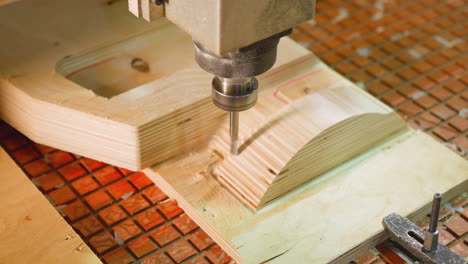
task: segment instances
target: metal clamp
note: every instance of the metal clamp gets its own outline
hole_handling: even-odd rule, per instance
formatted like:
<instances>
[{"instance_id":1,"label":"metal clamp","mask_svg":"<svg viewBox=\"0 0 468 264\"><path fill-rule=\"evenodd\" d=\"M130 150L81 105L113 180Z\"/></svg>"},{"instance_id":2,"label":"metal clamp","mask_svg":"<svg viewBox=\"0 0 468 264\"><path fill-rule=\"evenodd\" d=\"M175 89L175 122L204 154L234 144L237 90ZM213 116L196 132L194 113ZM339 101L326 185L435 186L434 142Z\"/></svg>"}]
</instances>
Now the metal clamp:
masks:
<instances>
[{"instance_id":1,"label":"metal clamp","mask_svg":"<svg viewBox=\"0 0 468 264\"><path fill-rule=\"evenodd\" d=\"M466 264L467 262L448 248L438 242L438 236L437 225L441 198L440 194L436 194L434 197L430 224L429 229L425 232L420 228L406 218L394 213L387 216L383 219L383 223L384 227L389 234L391 239L400 245L420 260L427 264Z\"/></svg>"}]
</instances>

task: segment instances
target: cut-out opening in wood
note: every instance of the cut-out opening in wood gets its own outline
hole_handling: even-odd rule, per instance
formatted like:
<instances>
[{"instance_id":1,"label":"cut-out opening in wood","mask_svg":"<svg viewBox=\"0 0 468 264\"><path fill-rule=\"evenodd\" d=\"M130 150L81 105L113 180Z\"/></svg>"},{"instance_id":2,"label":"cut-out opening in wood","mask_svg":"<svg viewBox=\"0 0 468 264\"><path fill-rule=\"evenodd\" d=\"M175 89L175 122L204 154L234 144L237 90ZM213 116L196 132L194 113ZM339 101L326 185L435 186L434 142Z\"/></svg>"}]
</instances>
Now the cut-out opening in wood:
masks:
<instances>
[{"instance_id":1,"label":"cut-out opening in wood","mask_svg":"<svg viewBox=\"0 0 468 264\"><path fill-rule=\"evenodd\" d=\"M58 62L56 66L57 73L79 85L94 92L97 95L108 98L118 95L140 86L168 76L193 63L193 52L190 43L190 36L186 34L174 34L170 26L149 33L145 35L145 39L139 38L129 39L121 43L103 47L83 54L68 56ZM167 52L174 48L174 43L181 43L181 42L189 45L177 45L177 52Z\"/></svg>"}]
</instances>

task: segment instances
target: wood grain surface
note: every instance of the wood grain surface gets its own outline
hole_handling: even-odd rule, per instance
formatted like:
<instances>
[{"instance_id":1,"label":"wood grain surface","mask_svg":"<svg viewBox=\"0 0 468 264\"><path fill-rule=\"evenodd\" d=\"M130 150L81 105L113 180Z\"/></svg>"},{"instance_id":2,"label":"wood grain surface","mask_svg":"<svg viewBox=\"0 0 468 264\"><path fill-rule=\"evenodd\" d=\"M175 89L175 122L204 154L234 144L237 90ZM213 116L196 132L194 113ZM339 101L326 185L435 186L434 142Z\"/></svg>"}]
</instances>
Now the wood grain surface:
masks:
<instances>
[{"instance_id":1,"label":"wood grain surface","mask_svg":"<svg viewBox=\"0 0 468 264\"><path fill-rule=\"evenodd\" d=\"M101 263L100 261L82 240L27 177L2 148L0 150L0 193L3 197L0 202L0 224L0 263L80 263L84 264Z\"/></svg>"}]
</instances>

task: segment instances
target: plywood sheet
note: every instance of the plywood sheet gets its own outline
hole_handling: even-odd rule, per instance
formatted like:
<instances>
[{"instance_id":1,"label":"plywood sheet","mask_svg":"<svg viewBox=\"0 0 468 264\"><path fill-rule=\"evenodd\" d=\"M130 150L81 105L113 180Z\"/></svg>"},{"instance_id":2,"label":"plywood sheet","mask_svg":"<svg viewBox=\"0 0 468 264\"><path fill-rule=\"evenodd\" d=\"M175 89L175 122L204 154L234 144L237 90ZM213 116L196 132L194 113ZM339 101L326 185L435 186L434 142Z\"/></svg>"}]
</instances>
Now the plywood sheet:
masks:
<instances>
[{"instance_id":1,"label":"plywood sheet","mask_svg":"<svg viewBox=\"0 0 468 264\"><path fill-rule=\"evenodd\" d=\"M102 263L59 214L8 155L4 150L0 148L0 193L2 198L0 202L0 244L0 263L58 263L83 264Z\"/></svg>"}]
</instances>

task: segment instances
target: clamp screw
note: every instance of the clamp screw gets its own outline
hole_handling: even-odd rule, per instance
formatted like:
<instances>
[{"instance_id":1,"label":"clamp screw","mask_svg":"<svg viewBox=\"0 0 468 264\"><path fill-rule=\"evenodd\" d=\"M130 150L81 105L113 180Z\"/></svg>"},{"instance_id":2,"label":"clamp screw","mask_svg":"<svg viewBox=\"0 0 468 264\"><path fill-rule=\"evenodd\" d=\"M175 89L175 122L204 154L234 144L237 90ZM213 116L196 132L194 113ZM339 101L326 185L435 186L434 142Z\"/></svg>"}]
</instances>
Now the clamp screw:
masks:
<instances>
[{"instance_id":1,"label":"clamp screw","mask_svg":"<svg viewBox=\"0 0 468 264\"><path fill-rule=\"evenodd\" d=\"M435 193L433 198L432 207L431 217L429 227L425 234L423 249L426 252L430 252L437 249L439 234L437 228L438 221L441 202L442 197L439 193Z\"/></svg>"}]
</instances>

